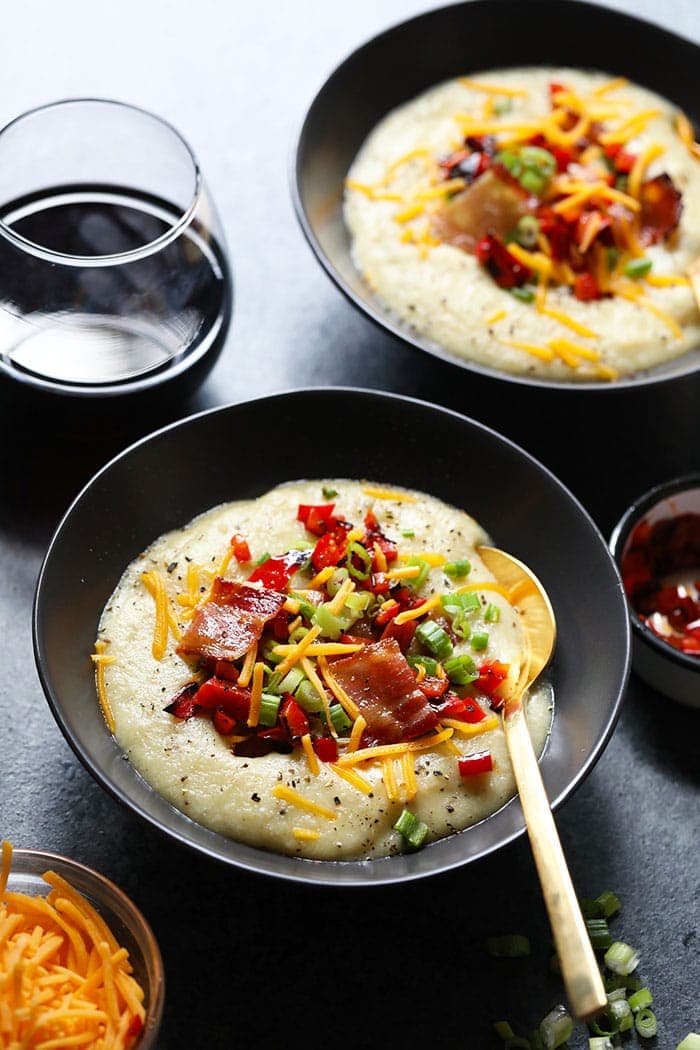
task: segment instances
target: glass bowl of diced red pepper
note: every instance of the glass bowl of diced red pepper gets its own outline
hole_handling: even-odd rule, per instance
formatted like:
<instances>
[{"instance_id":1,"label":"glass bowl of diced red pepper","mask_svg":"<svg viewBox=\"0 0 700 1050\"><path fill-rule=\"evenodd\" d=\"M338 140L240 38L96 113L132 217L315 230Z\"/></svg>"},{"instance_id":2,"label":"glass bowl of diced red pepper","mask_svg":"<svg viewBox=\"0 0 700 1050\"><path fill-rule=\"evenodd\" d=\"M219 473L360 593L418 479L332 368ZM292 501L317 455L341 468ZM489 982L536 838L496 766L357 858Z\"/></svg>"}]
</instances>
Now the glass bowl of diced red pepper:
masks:
<instances>
[{"instance_id":1,"label":"glass bowl of diced red pepper","mask_svg":"<svg viewBox=\"0 0 700 1050\"><path fill-rule=\"evenodd\" d=\"M700 709L700 473L684 476L656 486L635 501L614 529L610 542L611 549L619 568L630 610L633 632L633 667L642 678L664 695Z\"/></svg>"}]
</instances>

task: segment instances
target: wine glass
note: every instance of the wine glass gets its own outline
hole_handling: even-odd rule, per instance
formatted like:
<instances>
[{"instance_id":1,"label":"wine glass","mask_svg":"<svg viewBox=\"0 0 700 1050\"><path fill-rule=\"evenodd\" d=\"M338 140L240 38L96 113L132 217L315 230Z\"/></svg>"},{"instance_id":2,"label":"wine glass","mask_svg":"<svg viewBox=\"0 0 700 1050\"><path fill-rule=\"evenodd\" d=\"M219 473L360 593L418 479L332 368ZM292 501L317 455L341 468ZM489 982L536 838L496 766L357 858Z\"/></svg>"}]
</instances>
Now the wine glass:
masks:
<instances>
[{"instance_id":1,"label":"wine glass","mask_svg":"<svg viewBox=\"0 0 700 1050\"><path fill-rule=\"evenodd\" d=\"M100 397L149 388L190 372L203 380L220 352L229 326L232 306L232 281L220 222L192 149L172 125L143 109L110 99L75 98L44 105L19 116L0 131L0 371L31 386L53 391Z\"/></svg>"}]
</instances>

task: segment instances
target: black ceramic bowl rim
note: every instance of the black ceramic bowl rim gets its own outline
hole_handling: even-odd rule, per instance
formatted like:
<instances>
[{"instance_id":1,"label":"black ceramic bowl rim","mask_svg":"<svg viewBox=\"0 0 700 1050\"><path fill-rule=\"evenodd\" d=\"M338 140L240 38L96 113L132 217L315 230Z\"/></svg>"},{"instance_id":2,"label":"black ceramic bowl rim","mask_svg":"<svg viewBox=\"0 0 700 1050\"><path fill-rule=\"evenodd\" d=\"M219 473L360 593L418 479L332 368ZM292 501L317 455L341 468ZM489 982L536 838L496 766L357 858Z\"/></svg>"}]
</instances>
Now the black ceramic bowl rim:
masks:
<instances>
[{"instance_id":1,"label":"black ceramic bowl rim","mask_svg":"<svg viewBox=\"0 0 700 1050\"><path fill-rule=\"evenodd\" d=\"M553 807L558 807L587 776L604 750L616 723L629 672L630 628L620 577L607 544L581 504L549 470L521 448L484 425L455 412L415 399L373 390L316 387L266 396L204 411L160 429L127 448L98 471L72 503L54 533L38 576L33 609L34 655L42 687L57 724L81 762L106 792L160 833L208 856L254 873L325 885L377 885L411 880L445 871L485 856L523 834L526 828L517 797L468 830L439 840L420 851L364 861L313 861L260 850L228 839L193 822L154 791L127 761L107 728L97 703L91 660L98 619L126 565L158 536L224 500L252 498L281 482L301 477L360 477L421 489L456 505L465 503L493 537L528 561L550 593L559 621L559 639L552 672L558 715L540 767ZM228 458L211 454L261 429L256 457L246 454L234 475ZM340 419L356 441L347 448L318 440L318 418ZM586 645L600 653L584 691ZM519 508L518 516L503 501L504 484ZM567 542L554 542L548 524L567 533ZM579 570L580 586L569 586L570 566ZM296 441L279 442L286 428L297 431ZM381 421L383 440L379 441L369 420ZM437 472L433 454L450 453ZM469 476L464 472L470 456L476 460ZM170 460L178 463L176 472L162 469Z\"/></svg>"},{"instance_id":2,"label":"black ceramic bowl rim","mask_svg":"<svg viewBox=\"0 0 700 1050\"><path fill-rule=\"evenodd\" d=\"M575 46L576 36L571 29L572 14L601 20L600 33L617 32L626 45L620 50L620 68L608 71L617 75L637 52L646 53L645 47L630 47L630 36L653 34L658 37L654 52L662 61L653 67L656 76L660 65L679 67L667 56L684 49L694 52L694 62L682 64L695 69L700 59L700 48L691 41L656 24L588 0L530 0L527 5L520 0L464 0L425 11L394 25L370 38L356 48L335 67L313 97L294 140L289 167L289 186L295 212L304 236L317 260L333 283L355 307L381 329L393 335L408 347L425 352L453 366L477 373L487 378L538 388L601 392L668 382L691 373L700 368L700 346L653 368L623 376L613 382L593 380L582 382L549 379L511 373L459 357L426 338L414 334L391 315L369 291L358 292L345 277L334 260L337 248L330 252L324 248L307 206L304 184L305 169L309 163L309 141L317 122L322 122L327 103L326 98L353 68L375 53L406 46L409 40L424 43L431 22L459 17L469 21L482 14L494 17L498 22L493 26L496 37L502 39L502 26L511 24L511 15L526 7L528 19L535 25L549 18L550 31L537 37L537 45L543 47L540 55L521 55L518 65L596 65L590 62L559 61L548 53L553 35L559 29L569 36L568 46ZM389 110L451 75L427 77L422 87L392 101L377 113L356 145L358 149L365 136ZM342 182L334 183L324 196L327 208L342 197ZM459 68L462 73L517 64L508 61ZM700 111L695 94L692 107L686 99L685 112L694 114L700 121ZM345 242L350 242L341 217L340 222ZM517 42L519 34L511 28L508 36ZM421 53L421 69L431 60ZM673 92L667 89L659 92L673 99ZM644 76L629 77L647 85Z\"/></svg>"},{"instance_id":3,"label":"black ceramic bowl rim","mask_svg":"<svg viewBox=\"0 0 700 1050\"><path fill-rule=\"evenodd\" d=\"M700 489L700 472L678 477L657 485L638 498L625 512L612 532L610 539L610 549L618 566L627 541L634 527L654 506L672 496L694 489ZM700 658L694 657L679 650L665 642L648 627L635 613L632 607L628 603L633 632L635 636L661 657L692 673L700 675Z\"/></svg>"}]
</instances>

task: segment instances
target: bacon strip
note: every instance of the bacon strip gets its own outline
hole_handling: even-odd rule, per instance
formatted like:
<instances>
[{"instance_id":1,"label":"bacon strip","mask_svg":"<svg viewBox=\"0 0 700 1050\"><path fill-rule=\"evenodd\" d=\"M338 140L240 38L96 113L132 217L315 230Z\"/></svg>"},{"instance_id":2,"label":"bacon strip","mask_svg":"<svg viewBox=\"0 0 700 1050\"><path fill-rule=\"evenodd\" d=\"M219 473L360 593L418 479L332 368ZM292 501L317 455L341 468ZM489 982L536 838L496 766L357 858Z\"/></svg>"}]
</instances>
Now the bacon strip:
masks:
<instances>
[{"instance_id":1,"label":"bacon strip","mask_svg":"<svg viewBox=\"0 0 700 1050\"><path fill-rule=\"evenodd\" d=\"M333 676L358 707L367 724L362 740L363 746L394 743L413 739L428 732L436 726L438 718L417 686L414 673L407 662L395 638L386 638L374 643L368 644L359 652L333 662Z\"/></svg>"},{"instance_id":2,"label":"bacon strip","mask_svg":"<svg viewBox=\"0 0 700 1050\"><path fill-rule=\"evenodd\" d=\"M218 660L234 660L244 655L261 636L265 624L279 613L286 599L284 595L272 590L254 587L217 577L214 582L210 599L198 608L177 649L180 655L207 657Z\"/></svg>"}]
</instances>

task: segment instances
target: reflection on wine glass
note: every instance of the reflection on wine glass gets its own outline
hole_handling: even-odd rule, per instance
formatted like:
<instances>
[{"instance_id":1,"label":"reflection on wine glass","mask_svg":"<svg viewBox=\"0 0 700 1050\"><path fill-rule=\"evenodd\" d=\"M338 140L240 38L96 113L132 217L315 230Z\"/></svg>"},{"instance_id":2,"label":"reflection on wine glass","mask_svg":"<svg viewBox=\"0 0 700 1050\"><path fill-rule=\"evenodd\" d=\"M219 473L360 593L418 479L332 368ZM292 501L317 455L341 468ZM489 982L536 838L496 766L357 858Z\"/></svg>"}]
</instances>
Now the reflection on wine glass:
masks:
<instances>
[{"instance_id":1,"label":"reflection on wine glass","mask_svg":"<svg viewBox=\"0 0 700 1050\"><path fill-rule=\"evenodd\" d=\"M232 302L232 282L220 223L191 148L170 124L143 110L114 100L70 99L39 107L15 119L0 132L0 370L22 381L48 389L98 395L146 388L194 368L200 381L219 355L229 326Z\"/></svg>"}]
</instances>

